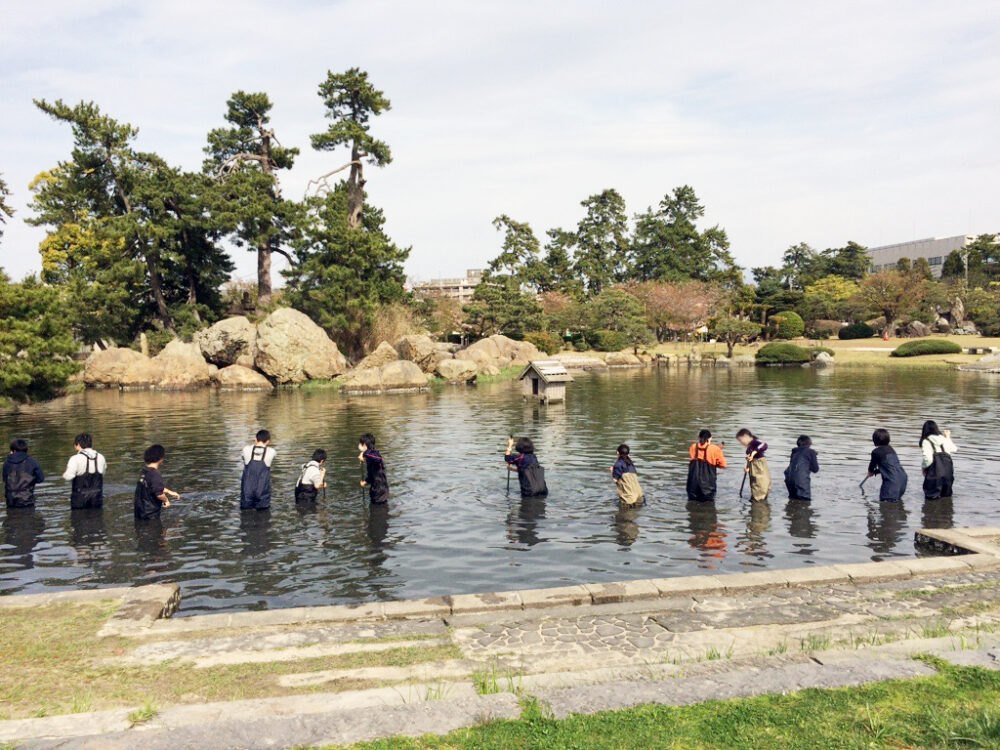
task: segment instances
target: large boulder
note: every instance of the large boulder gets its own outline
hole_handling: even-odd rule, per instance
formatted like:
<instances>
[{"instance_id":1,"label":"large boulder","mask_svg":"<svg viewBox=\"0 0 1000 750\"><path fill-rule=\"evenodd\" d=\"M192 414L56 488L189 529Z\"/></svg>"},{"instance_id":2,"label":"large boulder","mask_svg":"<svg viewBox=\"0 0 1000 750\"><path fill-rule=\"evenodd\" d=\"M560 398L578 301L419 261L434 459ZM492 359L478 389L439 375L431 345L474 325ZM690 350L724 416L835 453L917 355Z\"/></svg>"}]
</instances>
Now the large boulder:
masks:
<instances>
[{"instance_id":1,"label":"large boulder","mask_svg":"<svg viewBox=\"0 0 1000 750\"><path fill-rule=\"evenodd\" d=\"M813 361L814 366L820 368L826 368L833 367L835 363L835 360L833 356L827 352L823 351L818 353Z\"/></svg>"},{"instance_id":2,"label":"large boulder","mask_svg":"<svg viewBox=\"0 0 1000 750\"><path fill-rule=\"evenodd\" d=\"M368 369L377 368L399 359L398 351L387 342L382 341L375 350L370 353L357 364L357 369Z\"/></svg>"},{"instance_id":3,"label":"large boulder","mask_svg":"<svg viewBox=\"0 0 1000 750\"><path fill-rule=\"evenodd\" d=\"M429 336L421 334L403 336L394 345L400 359L413 362L425 373L434 371L440 354L434 342Z\"/></svg>"},{"instance_id":4,"label":"large boulder","mask_svg":"<svg viewBox=\"0 0 1000 750\"><path fill-rule=\"evenodd\" d=\"M185 342L175 339L168 343L160 353L149 362L156 374L151 385L164 390L183 390L207 386L211 381L211 368L204 358L198 344ZM150 368L144 365L130 369L126 376L141 381L146 378ZM129 384L134 387L141 385L140 381Z\"/></svg>"},{"instance_id":5,"label":"large boulder","mask_svg":"<svg viewBox=\"0 0 1000 750\"><path fill-rule=\"evenodd\" d=\"M437 374L446 381L452 382L463 383L472 381L476 379L478 372L478 365L473 360L459 359L446 359L438 363L437 370Z\"/></svg>"},{"instance_id":6,"label":"large boulder","mask_svg":"<svg viewBox=\"0 0 1000 750\"><path fill-rule=\"evenodd\" d=\"M457 354L459 358L475 361L481 368L490 366L501 367L508 365L511 358L504 356L494 337L479 340Z\"/></svg>"},{"instance_id":7,"label":"large boulder","mask_svg":"<svg viewBox=\"0 0 1000 750\"><path fill-rule=\"evenodd\" d=\"M348 392L362 392L367 391L376 392L382 389L381 373L379 368L356 368L345 374L341 382L341 390Z\"/></svg>"},{"instance_id":8,"label":"large boulder","mask_svg":"<svg viewBox=\"0 0 1000 750\"><path fill-rule=\"evenodd\" d=\"M212 379L222 390L249 390L253 391L274 389L272 385L268 379L261 374L249 368L235 364L217 370L212 375Z\"/></svg>"},{"instance_id":9,"label":"large boulder","mask_svg":"<svg viewBox=\"0 0 1000 750\"><path fill-rule=\"evenodd\" d=\"M123 377L130 367L139 362L148 361L149 358L137 351L131 349L114 347L109 349L93 352L87 359L84 365L82 378L85 385L93 387L117 387L121 385Z\"/></svg>"},{"instance_id":10,"label":"large boulder","mask_svg":"<svg viewBox=\"0 0 1000 750\"><path fill-rule=\"evenodd\" d=\"M428 383L427 375L414 363L408 360L397 360L388 363L378 368L355 369L347 373L342 380L342 390L349 392L373 392L397 390L408 390L423 389L427 387Z\"/></svg>"},{"instance_id":11,"label":"large boulder","mask_svg":"<svg viewBox=\"0 0 1000 750\"><path fill-rule=\"evenodd\" d=\"M594 355L575 352L560 352L550 358L560 362L569 370L583 370L602 369L608 366L605 360Z\"/></svg>"},{"instance_id":12,"label":"large boulder","mask_svg":"<svg viewBox=\"0 0 1000 750\"><path fill-rule=\"evenodd\" d=\"M907 336L914 337L924 337L929 336L932 332L929 326L918 320L913 320L908 323L905 330Z\"/></svg>"},{"instance_id":13,"label":"large boulder","mask_svg":"<svg viewBox=\"0 0 1000 750\"><path fill-rule=\"evenodd\" d=\"M952 301L949 313L950 322L952 323L953 327L960 328L964 326L966 322L966 312L964 303L960 297L957 297Z\"/></svg>"},{"instance_id":14,"label":"large boulder","mask_svg":"<svg viewBox=\"0 0 1000 750\"><path fill-rule=\"evenodd\" d=\"M996 373L1000 373L1000 353L992 353L982 357L975 362L961 365L959 369L965 371L979 371Z\"/></svg>"},{"instance_id":15,"label":"large boulder","mask_svg":"<svg viewBox=\"0 0 1000 750\"><path fill-rule=\"evenodd\" d=\"M250 369L255 365L257 329L244 315L224 319L195 334L194 339L205 359L221 367L237 364Z\"/></svg>"},{"instance_id":16,"label":"large boulder","mask_svg":"<svg viewBox=\"0 0 1000 750\"><path fill-rule=\"evenodd\" d=\"M605 363L610 367L632 367L641 366L642 362L633 352L626 351L608 353L605 357Z\"/></svg>"},{"instance_id":17,"label":"large boulder","mask_svg":"<svg viewBox=\"0 0 1000 750\"><path fill-rule=\"evenodd\" d=\"M304 314L291 308L281 308L273 312L259 324L257 331L257 350L255 362L257 368L278 383L300 383L310 379L330 379L345 372L347 365L346 359L332 340L326 335L325 331Z\"/></svg>"}]
</instances>

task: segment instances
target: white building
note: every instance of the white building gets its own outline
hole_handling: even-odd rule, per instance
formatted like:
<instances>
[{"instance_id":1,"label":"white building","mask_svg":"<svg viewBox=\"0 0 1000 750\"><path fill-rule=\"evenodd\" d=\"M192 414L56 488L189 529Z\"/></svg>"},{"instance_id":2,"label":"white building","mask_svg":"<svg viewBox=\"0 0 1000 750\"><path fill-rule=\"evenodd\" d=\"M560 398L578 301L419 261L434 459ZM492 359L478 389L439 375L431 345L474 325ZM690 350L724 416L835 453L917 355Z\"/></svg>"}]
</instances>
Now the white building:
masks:
<instances>
[{"instance_id":1,"label":"white building","mask_svg":"<svg viewBox=\"0 0 1000 750\"><path fill-rule=\"evenodd\" d=\"M416 294L430 294L457 300L463 304L471 301L473 293L477 285L482 281L483 269L468 269L464 278L449 278L433 279L414 283L413 290Z\"/></svg>"},{"instance_id":2,"label":"white building","mask_svg":"<svg viewBox=\"0 0 1000 750\"><path fill-rule=\"evenodd\" d=\"M921 257L927 259L934 277L940 278L944 261L952 251L958 250L964 254L963 249L974 240L973 236L959 235L945 238L928 238L895 244L869 248L870 268L872 272L894 269L901 258L908 258L911 262Z\"/></svg>"}]
</instances>

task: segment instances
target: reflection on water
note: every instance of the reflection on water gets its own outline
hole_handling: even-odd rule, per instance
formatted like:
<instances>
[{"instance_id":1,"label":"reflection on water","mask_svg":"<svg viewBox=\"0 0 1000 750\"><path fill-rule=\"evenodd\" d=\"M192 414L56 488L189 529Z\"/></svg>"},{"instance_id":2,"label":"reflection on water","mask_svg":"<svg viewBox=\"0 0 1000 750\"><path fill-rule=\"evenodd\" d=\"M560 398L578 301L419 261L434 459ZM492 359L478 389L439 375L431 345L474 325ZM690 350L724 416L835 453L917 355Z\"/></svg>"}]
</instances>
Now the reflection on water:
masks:
<instances>
[{"instance_id":1,"label":"reflection on water","mask_svg":"<svg viewBox=\"0 0 1000 750\"><path fill-rule=\"evenodd\" d=\"M988 451L1000 441L995 402L1000 380L960 373L721 369L633 372L578 376L566 403L544 407L522 400L515 383L384 397L348 397L333 393L127 393L95 390L0 418L0 439L25 436L52 481L38 487L36 509L0 511L0 591L7 593L85 586L176 581L183 587L182 614L516 588L912 556L914 528L996 524L1000 470ZM810 433L821 460L811 502L788 501L778 485L766 504L739 500L739 469L720 470L717 504L686 503L687 447L702 426L729 440L729 459L739 457L730 435L745 425L769 442L772 468L779 473L799 433ZM67 487L59 478L76 432L91 431L109 463L104 511L69 512ZM919 429L927 417L951 428L963 451L956 455L956 498L924 502L919 493ZM278 453L274 471L272 512L241 514L238 509L240 449L260 426L271 430ZM167 446L166 483L183 497L157 521L136 524L131 516L132 491L144 448L154 441ZM886 425L912 484L902 504L878 503L876 486L864 496L857 490L871 449L870 433ZM509 432L533 436L551 488L548 498L523 499L506 493L507 476L499 453ZM393 495L388 506L368 507L358 486L357 435L373 431L386 457ZM630 443L648 502L639 508L621 508L607 471L619 442ZM330 452L327 495L314 505L296 506L291 494L301 466L318 446Z\"/></svg>"}]
</instances>

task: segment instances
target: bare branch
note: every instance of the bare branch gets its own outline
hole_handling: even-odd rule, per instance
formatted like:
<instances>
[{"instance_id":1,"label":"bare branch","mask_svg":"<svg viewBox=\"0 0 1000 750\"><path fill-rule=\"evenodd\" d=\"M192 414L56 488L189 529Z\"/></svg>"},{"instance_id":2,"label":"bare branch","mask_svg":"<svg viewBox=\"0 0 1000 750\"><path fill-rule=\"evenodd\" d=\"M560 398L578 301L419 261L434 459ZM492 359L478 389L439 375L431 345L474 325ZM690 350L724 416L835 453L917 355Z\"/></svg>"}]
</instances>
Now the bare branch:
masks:
<instances>
[{"instance_id":1,"label":"bare branch","mask_svg":"<svg viewBox=\"0 0 1000 750\"><path fill-rule=\"evenodd\" d=\"M275 194L278 193L280 186L278 176L272 169L269 173L267 169L268 163L268 156L261 154L257 154L250 152L240 152L229 156L220 164L215 176L217 179L224 182L227 177L239 164L252 161L260 164L262 168L271 178L274 184Z\"/></svg>"},{"instance_id":2,"label":"bare branch","mask_svg":"<svg viewBox=\"0 0 1000 750\"><path fill-rule=\"evenodd\" d=\"M309 180L305 189L304 198L307 198L311 189L315 188L314 193L317 197L329 192L332 188L329 183L329 178L335 174L344 170L352 166L363 166L361 160L352 160L324 174L317 178Z\"/></svg>"}]
</instances>

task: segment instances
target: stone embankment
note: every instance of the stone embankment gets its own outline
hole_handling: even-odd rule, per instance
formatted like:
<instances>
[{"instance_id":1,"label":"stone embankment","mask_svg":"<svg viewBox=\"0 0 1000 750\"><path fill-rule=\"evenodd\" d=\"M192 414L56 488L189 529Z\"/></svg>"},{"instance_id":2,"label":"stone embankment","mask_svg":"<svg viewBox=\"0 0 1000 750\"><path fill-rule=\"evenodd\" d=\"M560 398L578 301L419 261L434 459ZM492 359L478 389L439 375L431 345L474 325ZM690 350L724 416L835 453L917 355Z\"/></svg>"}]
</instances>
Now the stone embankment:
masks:
<instances>
[{"instance_id":1,"label":"stone embankment","mask_svg":"<svg viewBox=\"0 0 1000 750\"><path fill-rule=\"evenodd\" d=\"M0 740L25 748L268 748L357 742L398 734L440 733L488 719L518 717L525 698L532 698L557 717L651 703L674 704L817 687L830 687L929 674L934 668L913 656L930 654L956 664L1000 667L1000 528L918 531L918 539L949 556L895 559L883 562L627 582L341 606L153 619L157 596L168 614L170 586L146 596L105 589L102 597L137 602L125 616L114 613L100 631L120 645L107 657L124 680L130 669L168 664L186 672L185 685L244 664L272 681L264 685L244 684L233 700L203 701L195 693L159 707L138 726L131 717L145 696L132 696L135 705L86 713L0 721ZM0 599L0 609L46 603L14 596ZM73 594L47 594L45 601L69 601ZM359 663L364 666L330 666L324 660Z\"/></svg>"}]
</instances>

